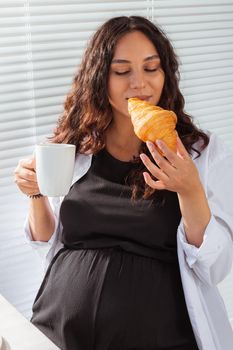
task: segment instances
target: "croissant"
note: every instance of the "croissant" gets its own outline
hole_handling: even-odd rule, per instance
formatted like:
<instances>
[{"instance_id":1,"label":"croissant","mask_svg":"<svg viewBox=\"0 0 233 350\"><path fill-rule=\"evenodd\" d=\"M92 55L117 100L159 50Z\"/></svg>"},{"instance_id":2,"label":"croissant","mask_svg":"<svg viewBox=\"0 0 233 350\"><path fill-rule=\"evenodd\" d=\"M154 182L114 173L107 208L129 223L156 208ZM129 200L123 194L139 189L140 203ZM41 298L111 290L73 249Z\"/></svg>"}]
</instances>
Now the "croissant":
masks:
<instances>
[{"instance_id":1,"label":"croissant","mask_svg":"<svg viewBox=\"0 0 233 350\"><path fill-rule=\"evenodd\" d=\"M154 143L158 138L164 141L170 149L176 152L177 137L177 133L175 129L177 121L177 115L172 111L163 109L163 108L154 105L146 101L141 100L137 98L128 98L128 111L131 117L131 120L133 124L134 131L138 138L145 142L148 140ZM163 152L154 144L159 153L164 156Z\"/></svg>"}]
</instances>

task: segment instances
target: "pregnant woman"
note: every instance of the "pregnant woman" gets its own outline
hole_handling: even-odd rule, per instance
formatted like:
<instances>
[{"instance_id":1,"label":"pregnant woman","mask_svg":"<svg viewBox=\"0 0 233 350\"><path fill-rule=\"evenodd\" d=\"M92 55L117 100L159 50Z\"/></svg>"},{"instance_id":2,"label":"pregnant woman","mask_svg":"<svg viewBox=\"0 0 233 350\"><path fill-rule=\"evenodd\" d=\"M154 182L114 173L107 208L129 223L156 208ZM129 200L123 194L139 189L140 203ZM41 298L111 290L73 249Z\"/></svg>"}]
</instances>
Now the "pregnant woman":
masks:
<instances>
[{"instance_id":1,"label":"pregnant woman","mask_svg":"<svg viewBox=\"0 0 233 350\"><path fill-rule=\"evenodd\" d=\"M48 198L40 193L37 182L34 157L20 161L15 171L15 180L20 190L29 197L30 204L26 227L27 238L31 245L41 251L46 250L46 273L34 302L31 322L63 350L233 350L233 335L224 304L216 286L231 271L233 255L233 191L232 186L233 164L233 153L213 132L200 130L184 110L184 99L178 87L178 63L171 44L162 31L145 17L122 17L111 18L99 28L93 36L87 48L58 122L50 142L75 144L77 150L73 181L68 194L64 197ZM177 150L173 152L164 142L160 144L164 157L153 144L143 142L135 135L128 109L128 100L132 96L176 113Z\"/></svg>"}]
</instances>

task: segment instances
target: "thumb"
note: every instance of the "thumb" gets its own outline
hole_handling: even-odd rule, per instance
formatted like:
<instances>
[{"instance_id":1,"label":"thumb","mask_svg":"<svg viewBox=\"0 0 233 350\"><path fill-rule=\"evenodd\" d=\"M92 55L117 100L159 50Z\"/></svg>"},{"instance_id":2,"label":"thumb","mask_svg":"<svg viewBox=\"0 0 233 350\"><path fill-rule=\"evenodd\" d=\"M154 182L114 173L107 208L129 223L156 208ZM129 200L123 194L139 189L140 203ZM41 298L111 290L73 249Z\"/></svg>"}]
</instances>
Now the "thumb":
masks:
<instances>
[{"instance_id":1,"label":"thumb","mask_svg":"<svg viewBox=\"0 0 233 350\"><path fill-rule=\"evenodd\" d=\"M36 161L34 153L33 155L28 158L27 162L27 166L30 170L31 169L35 170L36 168Z\"/></svg>"}]
</instances>

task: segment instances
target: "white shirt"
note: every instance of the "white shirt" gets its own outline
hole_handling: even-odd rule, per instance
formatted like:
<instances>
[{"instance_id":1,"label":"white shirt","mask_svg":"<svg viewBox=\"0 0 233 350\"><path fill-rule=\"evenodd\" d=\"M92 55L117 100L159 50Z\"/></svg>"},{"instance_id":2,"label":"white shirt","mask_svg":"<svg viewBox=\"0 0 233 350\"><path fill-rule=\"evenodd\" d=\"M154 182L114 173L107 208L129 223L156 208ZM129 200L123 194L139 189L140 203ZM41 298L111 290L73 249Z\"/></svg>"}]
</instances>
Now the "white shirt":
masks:
<instances>
[{"instance_id":1,"label":"white shirt","mask_svg":"<svg viewBox=\"0 0 233 350\"><path fill-rule=\"evenodd\" d=\"M217 286L231 271L233 259L233 188L232 184L233 178L233 152L215 133L205 130L210 138L209 144L198 158L194 159L198 153L193 151L191 156L199 172L211 212L211 218L204 233L204 240L199 248L187 243L182 217L177 230L177 244L179 264L185 299L190 319L199 350L233 350L233 333L224 303ZM61 203L64 197L50 197L49 200L55 216L56 225L54 233L48 242L32 241L27 218L25 224L25 232L27 240L33 248L37 250L43 258L45 269L53 257L62 246L61 239L62 225L59 218L59 211ZM88 170L91 164L92 155L77 154L76 159L72 184L79 180ZM200 149L201 141L198 141L193 147Z\"/></svg>"}]
</instances>

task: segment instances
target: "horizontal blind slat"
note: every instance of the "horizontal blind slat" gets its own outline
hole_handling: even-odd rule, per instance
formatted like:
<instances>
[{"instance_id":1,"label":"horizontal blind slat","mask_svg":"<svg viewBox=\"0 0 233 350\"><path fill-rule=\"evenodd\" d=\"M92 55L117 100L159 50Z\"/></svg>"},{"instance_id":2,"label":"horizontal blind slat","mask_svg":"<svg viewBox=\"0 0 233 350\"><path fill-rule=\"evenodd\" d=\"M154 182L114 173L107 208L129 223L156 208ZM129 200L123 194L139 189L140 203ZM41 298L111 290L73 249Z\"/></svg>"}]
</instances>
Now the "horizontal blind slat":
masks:
<instances>
[{"instance_id":1,"label":"horizontal blind slat","mask_svg":"<svg viewBox=\"0 0 233 350\"><path fill-rule=\"evenodd\" d=\"M211 8L216 6L217 7L224 7L228 5L232 5L232 0L222 0L220 4L220 0L204 0L206 1L200 0L188 0L190 1L182 0L176 0L174 3L174 0L154 0L156 11L157 9L166 8L167 10L171 7L176 7L180 8L184 7L188 9L189 8L193 8L199 7L197 8L207 7L207 6Z\"/></svg>"}]
</instances>

